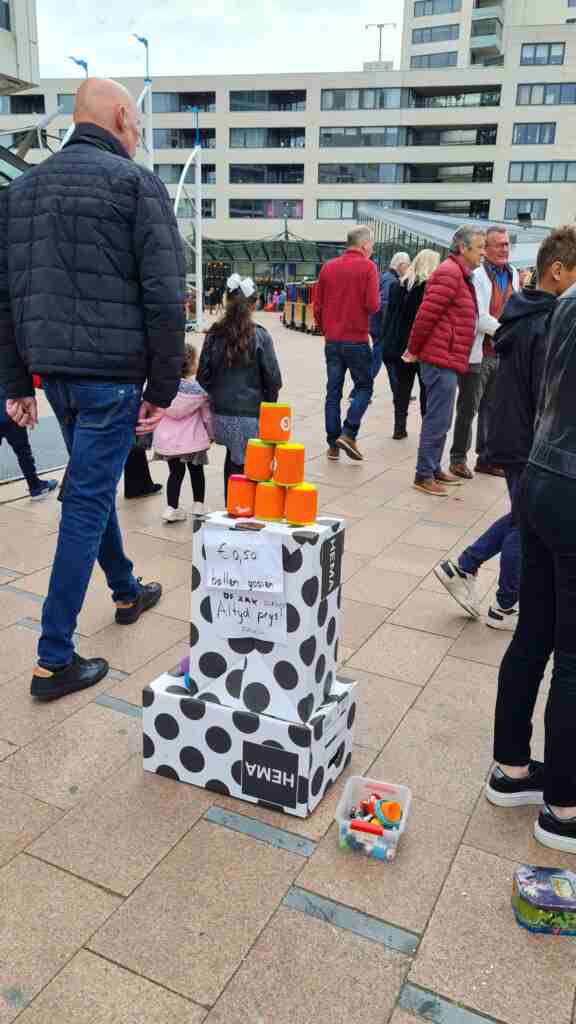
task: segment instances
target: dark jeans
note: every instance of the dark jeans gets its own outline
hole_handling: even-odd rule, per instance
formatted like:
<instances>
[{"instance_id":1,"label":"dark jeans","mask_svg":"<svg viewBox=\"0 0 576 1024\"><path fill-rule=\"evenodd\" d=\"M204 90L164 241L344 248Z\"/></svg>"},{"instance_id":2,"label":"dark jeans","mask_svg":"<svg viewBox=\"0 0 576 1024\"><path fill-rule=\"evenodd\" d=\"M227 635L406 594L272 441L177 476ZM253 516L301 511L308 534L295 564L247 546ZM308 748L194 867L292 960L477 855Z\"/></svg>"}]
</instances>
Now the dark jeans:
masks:
<instances>
[{"instance_id":1,"label":"dark jeans","mask_svg":"<svg viewBox=\"0 0 576 1024\"><path fill-rule=\"evenodd\" d=\"M371 336L372 340L372 368L373 380L377 377L381 369L383 361L383 351L382 340Z\"/></svg>"},{"instance_id":2,"label":"dark jeans","mask_svg":"<svg viewBox=\"0 0 576 1024\"><path fill-rule=\"evenodd\" d=\"M420 403L420 410L423 418L426 413L427 404L426 399L426 390L422 380L420 363L407 363L399 359L395 364L395 370L397 378L396 389L394 393L395 420L405 423L408 415L410 400L416 377L419 381Z\"/></svg>"},{"instance_id":3,"label":"dark jeans","mask_svg":"<svg viewBox=\"0 0 576 1024\"><path fill-rule=\"evenodd\" d=\"M417 460L416 476L421 479L432 479L441 469L441 462L447 435L452 421L457 385L458 376L455 371L445 368L440 368L427 363L421 363L421 378L425 386L427 406L422 425Z\"/></svg>"},{"instance_id":4,"label":"dark jeans","mask_svg":"<svg viewBox=\"0 0 576 1024\"><path fill-rule=\"evenodd\" d=\"M147 455L147 450L143 447L138 447L134 446L129 453L124 469L124 493L126 498L134 498L149 492L154 483L150 473Z\"/></svg>"},{"instance_id":5,"label":"dark jeans","mask_svg":"<svg viewBox=\"0 0 576 1024\"><path fill-rule=\"evenodd\" d=\"M19 426L11 420L0 422L0 442L6 440L14 452L23 475L31 492L38 488L41 482L38 476L34 459L30 444L27 430Z\"/></svg>"},{"instance_id":6,"label":"dark jeans","mask_svg":"<svg viewBox=\"0 0 576 1024\"><path fill-rule=\"evenodd\" d=\"M224 466L224 492L225 504L227 501L228 483L230 475L240 474L244 474L244 465L235 463L232 459L230 450L227 449Z\"/></svg>"},{"instance_id":7,"label":"dark jeans","mask_svg":"<svg viewBox=\"0 0 576 1024\"><path fill-rule=\"evenodd\" d=\"M504 469L511 502L511 511L497 520L470 546L462 553L458 561L459 566L463 571L475 574L484 563L499 554L501 555L497 601L501 608L506 609L512 608L518 600L521 568L521 545L519 529L515 514L515 506L518 490L524 467L518 466Z\"/></svg>"},{"instance_id":8,"label":"dark jeans","mask_svg":"<svg viewBox=\"0 0 576 1024\"><path fill-rule=\"evenodd\" d=\"M206 483L203 465L197 465L182 462L179 458L168 459L169 474L167 485L167 500L168 506L174 509L178 509L181 488L187 465L190 477L194 501L204 503Z\"/></svg>"},{"instance_id":9,"label":"dark jeans","mask_svg":"<svg viewBox=\"0 0 576 1024\"><path fill-rule=\"evenodd\" d=\"M337 439L342 434L356 440L362 418L370 402L373 391L372 352L368 343L354 342L328 342L325 346L325 353L327 369L327 393L325 407L326 434L329 446L334 446ZM341 405L344 382L347 370L351 373L354 386L351 394L347 417L343 425L341 421Z\"/></svg>"},{"instance_id":10,"label":"dark jeans","mask_svg":"<svg viewBox=\"0 0 576 1024\"><path fill-rule=\"evenodd\" d=\"M139 591L139 585L133 574L133 565L125 555L115 507L116 489L132 444L141 400L141 387L133 384L106 384L53 378L44 382L45 392L59 422L70 457L62 499L62 508L58 542L42 618L42 633L39 644L39 663L46 668L62 667L71 661L74 651L72 638L96 559L104 572L114 601L134 601Z\"/></svg>"},{"instance_id":11,"label":"dark jeans","mask_svg":"<svg viewBox=\"0 0 576 1024\"><path fill-rule=\"evenodd\" d=\"M451 464L465 463L472 444L473 421L478 413L476 445L477 456L482 461L487 461L487 444L491 406L498 361L496 356L485 356L480 364L470 364L469 372L460 377L456 416L450 460Z\"/></svg>"},{"instance_id":12,"label":"dark jeans","mask_svg":"<svg viewBox=\"0 0 576 1024\"><path fill-rule=\"evenodd\" d=\"M529 466L520 483L517 504L522 544L522 561L518 625L515 634L501 664L495 718L494 757L499 762L517 767L529 764L532 717L539 688L550 655L554 651L554 664L545 716L545 802L560 806L576 806L576 542L574 510L576 506L576 480L557 475Z\"/></svg>"}]
</instances>

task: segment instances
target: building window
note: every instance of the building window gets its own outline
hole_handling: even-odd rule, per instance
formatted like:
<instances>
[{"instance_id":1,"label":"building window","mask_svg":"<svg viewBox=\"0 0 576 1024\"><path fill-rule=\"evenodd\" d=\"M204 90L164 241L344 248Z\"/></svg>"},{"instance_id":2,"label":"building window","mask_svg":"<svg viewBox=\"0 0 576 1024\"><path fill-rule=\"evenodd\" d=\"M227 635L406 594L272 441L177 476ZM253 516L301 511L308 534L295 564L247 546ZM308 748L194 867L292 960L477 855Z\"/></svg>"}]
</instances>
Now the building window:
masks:
<instances>
[{"instance_id":1,"label":"building window","mask_svg":"<svg viewBox=\"0 0 576 1024\"><path fill-rule=\"evenodd\" d=\"M546 217L547 203L547 199L507 199L505 203L505 209L504 216L506 220L517 220L519 214L526 213L530 214L533 220L544 221Z\"/></svg>"},{"instance_id":2,"label":"building window","mask_svg":"<svg viewBox=\"0 0 576 1024\"><path fill-rule=\"evenodd\" d=\"M551 83L549 84L520 84L517 88L517 105L576 105L576 83Z\"/></svg>"},{"instance_id":3,"label":"building window","mask_svg":"<svg viewBox=\"0 0 576 1024\"><path fill-rule=\"evenodd\" d=\"M306 90L253 90L249 91L230 91L230 112L236 112L298 112L306 110Z\"/></svg>"},{"instance_id":4,"label":"building window","mask_svg":"<svg viewBox=\"0 0 576 1024\"><path fill-rule=\"evenodd\" d=\"M230 148L305 148L305 128L230 128Z\"/></svg>"},{"instance_id":5,"label":"building window","mask_svg":"<svg viewBox=\"0 0 576 1024\"><path fill-rule=\"evenodd\" d=\"M564 63L565 49L565 43L531 43L529 44L523 44L521 48L521 57L520 64L524 66L545 65L561 65Z\"/></svg>"},{"instance_id":6,"label":"building window","mask_svg":"<svg viewBox=\"0 0 576 1024\"><path fill-rule=\"evenodd\" d=\"M484 37L498 35L501 33L502 25L499 19L490 18L487 18L472 22L471 31L471 38Z\"/></svg>"},{"instance_id":7,"label":"building window","mask_svg":"<svg viewBox=\"0 0 576 1024\"><path fill-rule=\"evenodd\" d=\"M401 180L401 165L393 163L381 163L365 164L361 163L335 164L319 164L318 171L318 184L358 184L395 183Z\"/></svg>"},{"instance_id":8,"label":"building window","mask_svg":"<svg viewBox=\"0 0 576 1024\"><path fill-rule=\"evenodd\" d=\"M74 112L75 100L75 94L58 94L57 99L58 107L61 108L61 113L67 114L71 114Z\"/></svg>"},{"instance_id":9,"label":"building window","mask_svg":"<svg viewBox=\"0 0 576 1024\"><path fill-rule=\"evenodd\" d=\"M231 184L304 184L304 164L229 164L229 180Z\"/></svg>"},{"instance_id":10,"label":"building window","mask_svg":"<svg viewBox=\"0 0 576 1024\"><path fill-rule=\"evenodd\" d=\"M431 16L457 12L461 10L461 0L417 0L414 4L414 17Z\"/></svg>"},{"instance_id":11,"label":"building window","mask_svg":"<svg viewBox=\"0 0 576 1024\"><path fill-rule=\"evenodd\" d=\"M321 110L362 110L385 109L399 109L402 105L402 90L398 88L366 88L362 89L323 89L321 95Z\"/></svg>"},{"instance_id":12,"label":"building window","mask_svg":"<svg viewBox=\"0 0 576 1024\"><path fill-rule=\"evenodd\" d=\"M401 200L344 200L340 199L334 200L322 199L317 201L316 216L318 220L357 220L362 213L368 214L376 209L381 210L401 207Z\"/></svg>"},{"instance_id":13,"label":"building window","mask_svg":"<svg viewBox=\"0 0 576 1024\"><path fill-rule=\"evenodd\" d=\"M404 165L403 181L407 183L425 184L446 184L491 183L493 176L493 163L440 164L428 163L421 164L408 164Z\"/></svg>"},{"instance_id":14,"label":"building window","mask_svg":"<svg viewBox=\"0 0 576 1024\"><path fill-rule=\"evenodd\" d=\"M411 146L443 146L466 145L476 146L483 145L495 145L497 140L497 125L481 125L483 126L451 127L436 127L432 128L424 127L407 128L407 136L406 145Z\"/></svg>"},{"instance_id":15,"label":"building window","mask_svg":"<svg viewBox=\"0 0 576 1024\"><path fill-rule=\"evenodd\" d=\"M522 183L521 182L533 183L558 182L556 183L576 182L576 161L527 161L523 162L510 162L508 182Z\"/></svg>"},{"instance_id":16,"label":"building window","mask_svg":"<svg viewBox=\"0 0 576 1024\"><path fill-rule=\"evenodd\" d=\"M178 211L177 215L179 219L194 219L195 215L195 204L193 200L186 198L182 198L178 205ZM209 219L215 218L216 214L216 203L215 199L211 199L202 198L202 219Z\"/></svg>"},{"instance_id":17,"label":"building window","mask_svg":"<svg viewBox=\"0 0 576 1024\"><path fill-rule=\"evenodd\" d=\"M455 216L461 218L488 219L490 210L490 200L481 200L455 199L451 200L403 200L400 206L404 209Z\"/></svg>"},{"instance_id":18,"label":"building window","mask_svg":"<svg viewBox=\"0 0 576 1024\"><path fill-rule=\"evenodd\" d=\"M197 143L197 130L192 128L187 129L181 128L153 128L153 141L155 149L194 149ZM203 148L213 149L216 145L216 138L215 129L209 128L203 128L199 130L200 144Z\"/></svg>"},{"instance_id":19,"label":"building window","mask_svg":"<svg viewBox=\"0 0 576 1024\"><path fill-rule=\"evenodd\" d=\"M303 200L257 199L229 199L229 218L270 219L303 219Z\"/></svg>"},{"instance_id":20,"label":"building window","mask_svg":"<svg viewBox=\"0 0 576 1024\"><path fill-rule=\"evenodd\" d=\"M430 68L449 67L457 65L457 51L446 51L448 52L424 54L412 56L410 66L413 68Z\"/></svg>"},{"instance_id":21,"label":"building window","mask_svg":"<svg viewBox=\"0 0 576 1024\"><path fill-rule=\"evenodd\" d=\"M155 164L154 171L165 184L178 184L180 180L184 166L184 164ZM201 176L203 184L216 184L216 165L212 164L202 164L202 169ZM188 184L195 183L195 167L192 163L188 169L185 181Z\"/></svg>"},{"instance_id":22,"label":"building window","mask_svg":"<svg viewBox=\"0 0 576 1024\"><path fill-rule=\"evenodd\" d=\"M409 105L417 109L446 109L456 107L471 107L500 106L500 86L472 91L465 91L458 89L443 92L431 91L424 88L410 90L409 99Z\"/></svg>"},{"instance_id":23,"label":"building window","mask_svg":"<svg viewBox=\"0 0 576 1024\"><path fill-rule=\"evenodd\" d=\"M11 95L0 96L0 115L9 114L18 115L45 114L45 98L42 94L30 95Z\"/></svg>"},{"instance_id":24,"label":"building window","mask_svg":"<svg viewBox=\"0 0 576 1024\"><path fill-rule=\"evenodd\" d=\"M0 28L9 31L11 30L10 7L8 0L0 0Z\"/></svg>"},{"instance_id":25,"label":"building window","mask_svg":"<svg viewBox=\"0 0 576 1024\"><path fill-rule=\"evenodd\" d=\"M216 109L215 98L215 92L180 93L176 92L153 92L152 97L153 112L158 114L173 113L189 113L197 110L201 112L213 113Z\"/></svg>"},{"instance_id":26,"label":"building window","mask_svg":"<svg viewBox=\"0 0 576 1024\"><path fill-rule=\"evenodd\" d=\"M459 24L449 24L447 25L440 25L417 29L413 29L412 34L412 44L416 45L448 41L458 39L460 28Z\"/></svg>"},{"instance_id":27,"label":"building window","mask_svg":"<svg viewBox=\"0 0 576 1024\"><path fill-rule=\"evenodd\" d=\"M320 148L375 147L396 146L405 144L405 129L399 127L379 126L359 127L320 127Z\"/></svg>"},{"instance_id":28,"label":"building window","mask_svg":"<svg viewBox=\"0 0 576 1024\"><path fill-rule=\"evenodd\" d=\"M555 142L556 122L535 123L515 123L513 129L512 144L517 145L553 144Z\"/></svg>"}]
</instances>

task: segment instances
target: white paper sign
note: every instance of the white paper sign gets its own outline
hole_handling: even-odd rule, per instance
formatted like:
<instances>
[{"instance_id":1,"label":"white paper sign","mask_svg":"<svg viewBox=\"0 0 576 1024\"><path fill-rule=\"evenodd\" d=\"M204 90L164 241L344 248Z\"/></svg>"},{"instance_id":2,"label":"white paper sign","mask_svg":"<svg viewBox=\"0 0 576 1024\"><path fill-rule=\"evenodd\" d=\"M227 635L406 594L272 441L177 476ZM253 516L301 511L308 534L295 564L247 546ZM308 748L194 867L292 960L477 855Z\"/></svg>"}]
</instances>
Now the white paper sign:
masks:
<instances>
[{"instance_id":1,"label":"white paper sign","mask_svg":"<svg viewBox=\"0 0 576 1024\"><path fill-rule=\"evenodd\" d=\"M264 639L270 642L287 643L286 604L284 598L266 598L259 594L225 591L212 589L210 596L213 624L217 634L226 639L231 639L247 636Z\"/></svg>"},{"instance_id":2,"label":"white paper sign","mask_svg":"<svg viewBox=\"0 0 576 1024\"><path fill-rule=\"evenodd\" d=\"M257 594L280 595L284 593L284 582L281 535L262 532L252 534L246 532L222 529L204 529L204 538L207 564L206 583L207 588L236 592L240 591Z\"/></svg>"}]
</instances>

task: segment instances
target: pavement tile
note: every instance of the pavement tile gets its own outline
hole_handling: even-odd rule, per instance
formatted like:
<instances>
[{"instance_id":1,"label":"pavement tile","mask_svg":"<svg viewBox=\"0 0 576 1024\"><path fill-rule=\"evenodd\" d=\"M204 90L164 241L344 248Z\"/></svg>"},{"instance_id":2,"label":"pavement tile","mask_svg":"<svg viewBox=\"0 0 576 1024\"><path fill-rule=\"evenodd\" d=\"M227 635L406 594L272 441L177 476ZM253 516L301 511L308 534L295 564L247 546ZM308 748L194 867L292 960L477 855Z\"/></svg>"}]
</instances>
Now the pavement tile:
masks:
<instances>
[{"instance_id":1,"label":"pavement tile","mask_svg":"<svg viewBox=\"0 0 576 1024\"><path fill-rule=\"evenodd\" d=\"M0 685L12 679L17 675L21 674L26 667L32 668L36 663L38 639L38 633L21 626L16 625L0 630Z\"/></svg>"},{"instance_id":2,"label":"pavement tile","mask_svg":"<svg viewBox=\"0 0 576 1024\"><path fill-rule=\"evenodd\" d=\"M298 878L298 886L417 933L424 929L450 867L467 822L466 816L448 808L442 810L422 800L414 799L405 832L401 839L396 859L387 864L339 848L337 828L334 824ZM369 777L386 782L406 782L400 774L383 774L373 766Z\"/></svg>"},{"instance_id":3,"label":"pavement tile","mask_svg":"<svg viewBox=\"0 0 576 1024\"><path fill-rule=\"evenodd\" d=\"M20 855L0 871L0 950L0 1023L8 1024L62 968L66 962L119 905L118 899L84 882L26 855Z\"/></svg>"},{"instance_id":4,"label":"pavement tile","mask_svg":"<svg viewBox=\"0 0 576 1024\"><path fill-rule=\"evenodd\" d=\"M29 531L35 529L26 524L21 524L19 529L12 526L0 527L0 561L2 565L21 573L31 573L51 565L53 560L57 538L57 534L48 528L37 527L38 534L30 536Z\"/></svg>"},{"instance_id":5,"label":"pavement tile","mask_svg":"<svg viewBox=\"0 0 576 1024\"><path fill-rule=\"evenodd\" d=\"M171 590L163 596L161 603L158 607L161 614L166 617L189 623L191 618L191 593L190 580L181 586Z\"/></svg>"},{"instance_id":6,"label":"pavement tile","mask_svg":"<svg viewBox=\"0 0 576 1024\"><path fill-rule=\"evenodd\" d=\"M410 963L406 957L323 921L315 921L295 910L282 907L263 932L241 968L207 1018L207 1024L252 1024L259 1020L279 1024L328 1024L336 1023L361 1024L374 1019L375 995L380 1019L384 1021L391 1010ZM334 984L334 979L341 979L341 984Z\"/></svg>"},{"instance_id":7,"label":"pavement tile","mask_svg":"<svg viewBox=\"0 0 576 1024\"><path fill-rule=\"evenodd\" d=\"M386 623L356 652L351 660L351 668L357 668L385 675L402 681L419 685L425 684L450 647L450 640L442 637L432 636Z\"/></svg>"},{"instance_id":8,"label":"pavement tile","mask_svg":"<svg viewBox=\"0 0 576 1024\"><path fill-rule=\"evenodd\" d=\"M346 519L361 519L374 514L375 510L380 507L385 503L386 499L367 495L365 496L359 493L346 494L339 498L332 498L325 504L321 505L323 514L327 514L345 518ZM323 488L321 494L323 496Z\"/></svg>"},{"instance_id":9,"label":"pavement tile","mask_svg":"<svg viewBox=\"0 0 576 1024\"><path fill-rule=\"evenodd\" d=\"M184 999L97 956L81 950L64 969L36 999L31 1007L18 1018L24 1024L54 1024L61 1021L67 1024L157 1024L201 1024L207 1012Z\"/></svg>"},{"instance_id":10,"label":"pavement tile","mask_svg":"<svg viewBox=\"0 0 576 1024\"><path fill-rule=\"evenodd\" d=\"M142 706L142 690L150 683L164 673L175 667L189 652L189 645L187 641L180 641L147 663L123 680L117 681L109 680L104 691L140 707Z\"/></svg>"},{"instance_id":11,"label":"pavement tile","mask_svg":"<svg viewBox=\"0 0 576 1024\"><path fill-rule=\"evenodd\" d=\"M42 605L33 599L27 597L24 593L20 594L9 591L0 591L0 626L3 628L13 625L23 618L30 618L39 620L41 615Z\"/></svg>"},{"instance_id":12,"label":"pavement tile","mask_svg":"<svg viewBox=\"0 0 576 1024\"><path fill-rule=\"evenodd\" d=\"M16 746L7 742L0 741L0 762L7 758L11 755L16 752L17 748Z\"/></svg>"},{"instance_id":13,"label":"pavement tile","mask_svg":"<svg viewBox=\"0 0 576 1024\"><path fill-rule=\"evenodd\" d=\"M486 665L499 666L512 638L513 634L507 631L501 631L488 628L483 621L472 621L467 624L462 632L450 649L451 656L465 660L479 662Z\"/></svg>"},{"instance_id":14,"label":"pavement tile","mask_svg":"<svg viewBox=\"0 0 576 1024\"><path fill-rule=\"evenodd\" d=\"M5 864L29 845L42 832L57 821L62 814L59 810L0 785L0 866Z\"/></svg>"},{"instance_id":15,"label":"pavement tile","mask_svg":"<svg viewBox=\"0 0 576 1024\"><path fill-rule=\"evenodd\" d=\"M426 686L420 692L414 707L417 711L429 712L466 723L476 722L491 728L493 721L497 689L498 672L496 668L447 656L440 664Z\"/></svg>"},{"instance_id":16,"label":"pavement tile","mask_svg":"<svg viewBox=\"0 0 576 1024\"><path fill-rule=\"evenodd\" d=\"M404 532L401 539L404 544L423 547L443 552L447 551L457 544L466 531L462 527L436 523L420 522Z\"/></svg>"},{"instance_id":17,"label":"pavement tile","mask_svg":"<svg viewBox=\"0 0 576 1024\"><path fill-rule=\"evenodd\" d=\"M79 709L91 703L100 694L108 691L115 684L107 678L95 686L69 695L64 699L45 703L34 700L30 697L30 686L31 672L29 671L14 678L2 686L1 692L3 703L0 719L0 737L13 743L17 746L23 746L40 736L48 732L56 725L75 714Z\"/></svg>"},{"instance_id":18,"label":"pavement tile","mask_svg":"<svg viewBox=\"0 0 576 1024\"><path fill-rule=\"evenodd\" d=\"M485 799L481 797L470 820L464 839L466 844L505 859L523 863L554 867L572 867L571 860L565 853L549 849L536 842L533 836L533 826L538 814L538 807L534 806L521 807L512 810L495 807Z\"/></svg>"},{"instance_id":19,"label":"pavement tile","mask_svg":"<svg viewBox=\"0 0 576 1024\"><path fill-rule=\"evenodd\" d=\"M346 543L347 550L369 557L374 557L408 530L416 522L417 516L411 512L384 509L379 509L376 515L365 518L359 523L352 526L347 530Z\"/></svg>"},{"instance_id":20,"label":"pavement tile","mask_svg":"<svg viewBox=\"0 0 576 1024\"><path fill-rule=\"evenodd\" d=\"M491 727L462 717L458 720L446 718L443 714L435 711L423 712L412 708L407 714L378 759L372 767L373 777L401 782L410 787L414 795L432 803L468 814L472 812L491 763Z\"/></svg>"},{"instance_id":21,"label":"pavement tile","mask_svg":"<svg viewBox=\"0 0 576 1024\"><path fill-rule=\"evenodd\" d=\"M396 1009L390 1019L390 1024L417 1024L422 1022L422 1017L416 1017L410 1014L405 1011Z\"/></svg>"},{"instance_id":22,"label":"pavement tile","mask_svg":"<svg viewBox=\"0 0 576 1024\"><path fill-rule=\"evenodd\" d=\"M457 639L470 618L448 594L435 594L422 590L418 590L408 596L405 600L388 619L390 623L433 634Z\"/></svg>"},{"instance_id":23,"label":"pavement tile","mask_svg":"<svg viewBox=\"0 0 576 1024\"><path fill-rule=\"evenodd\" d=\"M95 705L89 705L13 755L6 763L0 764L0 783L58 807L67 808L82 800L97 783L139 749L141 742L141 721Z\"/></svg>"},{"instance_id":24,"label":"pavement tile","mask_svg":"<svg viewBox=\"0 0 576 1024\"><path fill-rule=\"evenodd\" d=\"M130 673L143 666L160 652L173 646L177 641L182 640L189 634L189 624L166 617L154 611L149 611L135 624L126 629L113 624L88 639L84 639L78 644L80 653L86 657L105 657L113 668Z\"/></svg>"},{"instance_id":25,"label":"pavement tile","mask_svg":"<svg viewBox=\"0 0 576 1024\"><path fill-rule=\"evenodd\" d=\"M365 556L361 556L345 550L342 562L342 582L345 583L358 572L366 567L370 565L370 559Z\"/></svg>"},{"instance_id":26,"label":"pavement tile","mask_svg":"<svg viewBox=\"0 0 576 1024\"><path fill-rule=\"evenodd\" d=\"M377 569L370 563L366 568L360 570L354 576L344 587L344 596L349 599L393 610L420 584L420 576Z\"/></svg>"},{"instance_id":27,"label":"pavement tile","mask_svg":"<svg viewBox=\"0 0 576 1024\"><path fill-rule=\"evenodd\" d=\"M403 540L388 546L371 562L370 567L372 569L404 574L421 577L425 576L438 564L440 557L438 550L433 548L425 548L406 544Z\"/></svg>"},{"instance_id":28,"label":"pavement tile","mask_svg":"<svg viewBox=\"0 0 576 1024\"><path fill-rule=\"evenodd\" d=\"M345 646L356 650L368 639L385 620L390 611L377 606L358 602L353 600L345 599L342 605L342 618L341 643Z\"/></svg>"},{"instance_id":29,"label":"pavement tile","mask_svg":"<svg viewBox=\"0 0 576 1024\"><path fill-rule=\"evenodd\" d=\"M433 990L450 999L509 1024L539 1024L552 1018L555 1024L569 1024L572 1015L576 969L572 943L561 937L539 936L533 935L516 924L510 905L513 863L465 846L458 853L421 945L410 975L410 981Z\"/></svg>"},{"instance_id":30,"label":"pavement tile","mask_svg":"<svg viewBox=\"0 0 576 1024\"><path fill-rule=\"evenodd\" d=\"M301 867L302 857L266 845L236 832L200 821L89 942L90 949L203 1005L214 1003L271 916Z\"/></svg>"},{"instance_id":31,"label":"pavement tile","mask_svg":"<svg viewBox=\"0 0 576 1024\"><path fill-rule=\"evenodd\" d=\"M351 676L360 682L360 694L355 729L355 738L357 743L366 747L381 750L392 734L407 711L421 691L417 686L369 673L348 670ZM345 667L343 675L348 675Z\"/></svg>"},{"instance_id":32,"label":"pavement tile","mask_svg":"<svg viewBox=\"0 0 576 1024\"><path fill-rule=\"evenodd\" d=\"M114 775L35 842L29 852L55 865L122 895L128 895L194 824L212 802L207 794L190 786L175 786L172 781L144 771L139 753L115 771Z\"/></svg>"},{"instance_id":33,"label":"pavement tile","mask_svg":"<svg viewBox=\"0 0 576 1024\"><path fill-rule=\"evenodd\" d=\"M448 525L468 529L475 527L482 517L482 511L476 508L472 508L466 502L454 500L438 502L438 505L424 512L423 519L428 524L434 523Z\"/></svg>"}]
</instances>

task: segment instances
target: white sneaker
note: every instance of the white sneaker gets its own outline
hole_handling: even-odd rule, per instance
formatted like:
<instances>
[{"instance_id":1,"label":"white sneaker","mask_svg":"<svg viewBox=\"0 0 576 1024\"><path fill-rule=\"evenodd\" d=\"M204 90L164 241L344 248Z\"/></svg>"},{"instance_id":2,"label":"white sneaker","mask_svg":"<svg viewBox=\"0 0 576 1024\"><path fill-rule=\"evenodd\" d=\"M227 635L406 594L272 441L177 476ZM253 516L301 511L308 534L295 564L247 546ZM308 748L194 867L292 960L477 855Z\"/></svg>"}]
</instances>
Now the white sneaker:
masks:
<instances>
[{"instance_id":1,"label":"white sneaker","mask_svg":"<svg viewBox=\"0 0 576 1024\"><path fill-rule=\"evenodd\" d=\"M206 504L202 502L194 502L192 508L192 516L205 516L209 510Z\"/></svg>"},{"instance_id":2,"label":"white sneaker","mask_svg":"<svg viewBox=\"0 0 576 1024\"><path fill-rule=\"evenodd\" d=\"M174 509L167 505L162 514L162 520L166 523L172 523L185 521L187 517L185 512L180 509Z\"/></svg>"},{"instance_id":3,"label":"white sneaker","mask_svg":"<svg viewBox=\"0 0 576 1024\"><path fill-rule=\"evenodd\" d=\"M446 560L434 569L435 575L458 604L471 616L476 619L480 619L480 603L476 588L476 576L466 573L454 562Z\"/></svg>"},{"instance_id":4,"label":"white sneaker","mask_svg":"<svg viewBox=\"0 0 576 1024\"><path fill-rule=\"evenodd\" d=\"M517 624L519 611L517 603L509 609L502 609L497 602L489 607L485 624L491 628L514 632Z\"/></svg>"}]
</instances>

